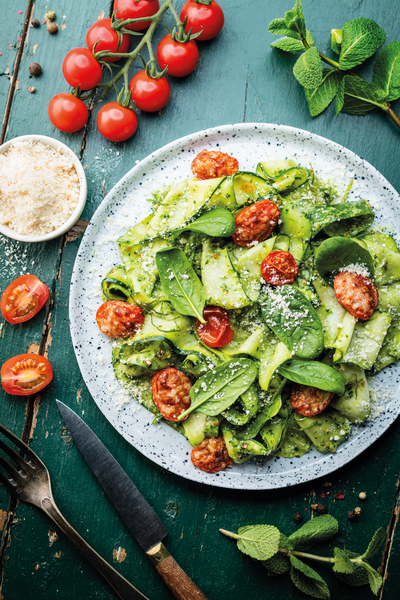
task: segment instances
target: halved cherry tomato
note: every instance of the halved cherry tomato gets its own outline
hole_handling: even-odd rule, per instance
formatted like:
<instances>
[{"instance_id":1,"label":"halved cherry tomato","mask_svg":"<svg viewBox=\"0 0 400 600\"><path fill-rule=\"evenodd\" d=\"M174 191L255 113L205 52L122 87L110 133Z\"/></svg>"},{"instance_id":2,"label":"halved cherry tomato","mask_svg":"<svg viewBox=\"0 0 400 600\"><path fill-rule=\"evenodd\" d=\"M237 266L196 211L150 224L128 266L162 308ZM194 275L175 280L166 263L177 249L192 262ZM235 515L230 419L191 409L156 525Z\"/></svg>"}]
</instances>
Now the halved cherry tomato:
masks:
<instances>
[{"instance_id":1,"label":"halved cherry tomato","mask_svg":"<svg viewBox=\"0 0 400 600\"><path fill-rule=\"evenodd\" d=\"M89 113L87 108L83 101L69 93L59 93L52 98L48 107L48 116L53 125L58 129L64 132L70 133L75 132L82 128L87 122Z\"/></svg>"},{"instance_id":2,"label":"halved cherry tomato","mask_svg":"<svg viewBox=\"0 0 400 600\"><path fill-rule=\"evenodd\" d=\"M152 379L152 392L154 402L165 419L176 422L182 413L186 411L191 406L190 390L192 385L187 375L173 366L157 371ZM182 421L188 417L187 416L182 419Z\"/></svg>"},{"instance_id":3,"label":"halved cherry tomato","mask_svg":"<svg viewBox=\"0 0 400 600\"><path fill-rule=\"evenodd\" d=\"M30 319L40 311L49 296L49 291L48 287L33 275L27 274L16 279L6 288L1 297L0 307L3 317L9 322L14 324L24 322Z\"/></svg>"},{"instance_id":4,"label":"halved cherry tomato","mask_svg":"<svg viewBox=\"0 0 400 600\"><path fill-rule=\"evenodd\" d=\"M230 326L229 317L226 311L220 307L208 306L204 308L203 316L207 323L203 324L198 320L196 320L196 330L201 340L210 347L223 347L231 341L233 340L235 332Z\"/></svg>"},{"instance_id":5,"label":"halved cherry tomato","mask_svg":"<svg viewBox=\"0 0 400 600\"><path fill-rule=\"evenodd\" d=\"M148 76L144 70L142 70L135 75L130 82L129 89L131 92L132 100L136 102L137 108L146 112L155 112L161 110L168 102L171 94L169 82L165 76L158 79L153 78Z\"/></svg>"},{"instance_id":6,"label":"halved cherry tomato","mask_svg":"<svg viewBox=\"0 0 400 600\"><path fill-rule=\"evenodd\" d=\"M300 414L307 417L311 417L323 411L328 406L335 393L326 391L310 386L295 383L292 388L291 395L291 404L294 410Z\"/></svg>"},{"instance_id":7,"label":"halved cherry tomato","mask_svg":"<svg viewBox=\"0 0 400 600\"><path fill-rule=\"evenodd\" d=\"M171 35L169 34L160 41L157 50L157 61L161 69L163 69L168 66L167 74L176 77L181 77L186 76L192 72L197 66L199 59L199 52L196 44L194 40L191 40L185 43L181 42L177 42L173 40Z\"/></svg>"},{"instance_id":8,"label":"halved cherry tomato","mask_svg":"<svg viewBox=\"0 0 400 600\"><path fill-rule=\"evenodd\" d=\"M214 473L225 469L229 467L233 464L233 460L229 456L227 448L223 437L216 438L206 438L196 447L191 451L191 460L193 465L197 468L208 473Z\"/></svg>"},{"instance_id":9,"label":"halved cherry tomato","mask_svg":"<svg viewBox=\"0 0 400 600\"><path fill-rule=\"evenodd\" d=\"M75 88L79 85L80 90L89 90L96 87L100 82L102 78L102 69L100 65L94 57L91 51L86 48L74 48L64 57L62 68L63 74L67 82L74 88Z\"/></svg>"},{"instance_id":10,"label":"halved cherry tomato","mask_svg":"<svg viewBox=\"0 0 400 600\"><path fill-rule=\"evenodd\" d=\"M267 282L273 285L282 285L292 283L296 278L298 274L298 266L292 254L286 251L273 251L268 254L261 264L261 274Z\"/></svg>"},{"instance_id":11,"label":"halved cherry tomato","mask_svg":"<svg viewBox=\"0 0 400 600\"><path fill-rule=\"evenodd\" d=\"M129 45L129 34L122 34L122 40L119 44L119 34L111 27L111 18L105 18L97 21L90 27L86 35L86 42L87 48L91 51L98 40L95 51L96 52L108 50L113 53L123 53L127 52ZM115 62L119 60L119 57L106 57L101 60L108 62Z\"/></svg>"},{"instance_id":12,"label":"halved cherry tomato","mask_svg":"<svg viewBox=\"0 0 400 600\"><path fill-rule=\"evenodd\" d=\"M137 128L138 122L137 116L134 110L122 106L116 102L110 102L103 106L100 110L97 116L97 126L101 134L107 139L113 142L120 142L125 141L131 137L135 132Z\"/></svg>"},{"instance_id":13,"label":"halved cherry tomato","mask_svg":"<svg viewBox=\"0 0 400 600\"><path fill-rule=\"evenodd\" d=\"M133 336L139 328L143 325L144 319L143 310L136 305L117 300L112 300L102 304L97 311L96 316L97 323L102 332L106 335L113 338L123 338Z\"/></svg>"},{"instance_id":14,"label":"halved cherry tomato","mask_svg":"<svg viewBox=\"0 0 400 600\"><path fill-rule=\"evenodd\" d=\"M53 376L52 368L49 362L45 357L34 354L21 354L6 361L1 368L1 380L3 389L9 394L18 395L29 395L40 391L52 380Z\"/></svg>"},{"instance_id":15,"label":"halved cherry tomato","mask_svg":"<svg viewBox=\"0 0 400 600\"><path fill-rule=\"evenodd\" d=\"M334 280L334 289L337 300L352 316L362 320L367 320L371 317L379 302L379 293L372 281L362 275L346 271L338 274Z\"/></svg>"},{"instance_id":16,"label":"halved cherry tomato","mask_svg":"<svg viewBox=\"0 0 400 600\"><path fill-rule=\"evenodd\" d=\"M261 200L244 209L237 215L235 220L236 226L236 233L232 236L235 243L241 246L251 247L254 242L262 242L270 236L280 217L280 211L276 204L268 200Z\"/></svg>"},{"instance_id":17,"label":"halved cherry tomato","mask_svg":"<svg viewBox=\"0 0 400 600\"><path fill-rule=\"evenodd\" d=\"M191 169L193 173L197 178L202 180L227 176L235 174L239 170L239 165L237 159L225 153L218 151L211 151L203 150L195 157L191 164Z\"/></svg>"},{"instance_id":18,"label":"halved cherry tomato","mask_svg":"<svg viewBox=\"0 0 400 600\"><path fill-rule=\"evenodd\" d=\"M135 19L153 16L159 10L159 4L158 0L114 0L114 7L115 17L117 20L122 19ZM132 23L125 26L125 28L134 31L141 31L149 27L151 23L151 19L147 21L140 21L136 23Z\"/></svg>"},{"instance_id":19,"label":"halved cherry tomato","mask_svg":"<svg viewBox=\"0 0 400 600\"><path fill-rule=\"evenodd\" d=\"M209 5L198 3L193 0L187 0L183 6L180 15L181 21L184 22L185 18L188 17L187 26L187 31L192 27L192 33L196 33L201 31L201 33L196 39L200 41L204 41L212 39L218 35L224 24L224 14L218 3L214 0Z\"/></svg>"}]
</instances>

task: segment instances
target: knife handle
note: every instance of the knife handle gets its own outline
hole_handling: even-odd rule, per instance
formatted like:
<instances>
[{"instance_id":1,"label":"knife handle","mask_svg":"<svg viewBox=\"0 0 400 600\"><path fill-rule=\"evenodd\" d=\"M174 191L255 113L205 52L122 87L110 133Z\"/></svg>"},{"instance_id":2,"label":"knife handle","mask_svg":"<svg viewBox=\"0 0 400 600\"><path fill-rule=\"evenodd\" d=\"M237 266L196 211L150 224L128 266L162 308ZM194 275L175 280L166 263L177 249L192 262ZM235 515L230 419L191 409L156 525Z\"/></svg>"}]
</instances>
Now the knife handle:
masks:
<instances>
[{"instance_id":1,"label":"knife handle","mask_svg":"<svg viewBox=\"0 0 400 600\"><path fill-rule=\"evenodd\" d=\"M155 566L158 572L166 584L178 600L208 600L203 593L194 583L177 563L162 543L159 543L147 553L151 561Z\"/></svg>"}]
</instances>

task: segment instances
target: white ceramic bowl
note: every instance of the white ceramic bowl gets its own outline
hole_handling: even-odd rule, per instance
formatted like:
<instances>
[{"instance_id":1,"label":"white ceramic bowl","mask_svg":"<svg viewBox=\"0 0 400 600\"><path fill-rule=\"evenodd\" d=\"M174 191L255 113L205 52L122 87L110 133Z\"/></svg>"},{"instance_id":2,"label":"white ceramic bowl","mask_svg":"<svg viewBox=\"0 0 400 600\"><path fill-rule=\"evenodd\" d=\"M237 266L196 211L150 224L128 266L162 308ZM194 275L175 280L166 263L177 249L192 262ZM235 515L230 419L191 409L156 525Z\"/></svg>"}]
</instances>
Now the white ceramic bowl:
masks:
<instances>
[{"instance_id":1,"label":"white ceramic bowl","mask_svg":"<svg viewBox=\"0 0 400 600\"><path fill-rule=\"evenodd\" d=\"M79 198L76 206L73 212L66 222L58 228L42 236L27 236L19 234L7 226L0 224L0 233L15 240L26 242L42 242L56 238L68 231L77 221L82 213L86 202L87 194L87 184L85 172L79 159L71 149L63 143L56 139L47 136L39 135L26 135L13 138L0 146L0 153L4 153L14 142L21 141L37 141L55 148L63 154L68 155L72 160L79 178L80 188Z\"/></svg>"}]
</instances>

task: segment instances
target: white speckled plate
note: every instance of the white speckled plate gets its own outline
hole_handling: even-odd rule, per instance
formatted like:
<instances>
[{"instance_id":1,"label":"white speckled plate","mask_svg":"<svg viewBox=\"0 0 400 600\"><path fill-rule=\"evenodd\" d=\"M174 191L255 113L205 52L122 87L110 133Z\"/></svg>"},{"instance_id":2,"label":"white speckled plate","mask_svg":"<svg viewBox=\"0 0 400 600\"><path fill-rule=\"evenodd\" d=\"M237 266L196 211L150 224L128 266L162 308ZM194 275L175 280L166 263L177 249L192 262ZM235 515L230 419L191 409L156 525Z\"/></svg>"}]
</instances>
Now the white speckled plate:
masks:
<instances>
[{"instance_id":1,"label":"white speckled plate","mask_svg":"<svg viewBox=\"0 0 400 600\"><path fill-rule=\"evenodd\" d=\"M130 402L114 377L111 361L111 342L98 330L94 314L102 302L100 290L101 280L112 266L121 263L115 239L151 211L146 199L155 191L173 180L183 179L191 175L190 164L195 155L204 148L225 151L238 158L241 170L254 170L258 161L273 157L293 158L300 164L306 166L311 163L317 174L326 180L331 180L344 190L352 177L355 181L349 199L366 198L376 208L377 217L375 222L394 227L394 235L400 240L400 198L396 191L376 169L352 152L328 140L308 132L290 127L267 124L239 124L219 127L192 134L171 143L153 153L132 169L111 191L100 205L90 222L82 241L73 271L70 298L70 316L72 340L83 377L96 403L107 418L128 442L154 462L175 473L191 480L221 487L241 489L267 489L285 487L326 475L350 461L368 447L384 433L399 414L400 405L397 401L399 384L400 366L387 368L374 379L374 386L383 409L379 417L359 428L347 442L341 445L335 454L323 455L315 451L294 459L267 458L261 461L251 462L211 475L194 468L190 460L191 447L185 438L164 424L153 426L151 414L134 401Z\"/></svg>"}]
</instances>

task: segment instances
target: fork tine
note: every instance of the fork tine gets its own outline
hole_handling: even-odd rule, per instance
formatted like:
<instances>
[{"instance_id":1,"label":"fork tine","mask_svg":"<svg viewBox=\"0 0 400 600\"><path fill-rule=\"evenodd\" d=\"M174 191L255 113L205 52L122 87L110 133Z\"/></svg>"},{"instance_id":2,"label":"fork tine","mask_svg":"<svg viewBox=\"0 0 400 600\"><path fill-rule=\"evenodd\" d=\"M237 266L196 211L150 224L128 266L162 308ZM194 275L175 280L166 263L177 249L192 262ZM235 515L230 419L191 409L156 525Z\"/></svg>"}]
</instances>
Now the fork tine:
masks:
<instances>
[{"instance_id":1,"label":"fork tine","mask_svg":"<svg viewBox=\"0 0 400 600\"><path fill-rule=\"evenodd\" d=\"M31 465L25 460L14 450L4 442L0 438L0 447L10 458L14 460L21 469L28 470L31 474L37 470L33 469Z\"/></svg>"},{"instance_id":2,"label":"fork tine","mask_svg":"<svg viewBox=\"0 0 400 600\"><path fill-rule=\"evenodd\" d=\"M0 455L0 464L8 473L14 480L16 483L20 482L25 481L26 478Z\"/></svg>"},{"instance_id":3,"label":"fork tine","mask_svg":"<svg viewBox=\"0 0 400 600\"><path fill-rule=\"evenodd\" d=\"M9 480L4 474L0 472L0 483L4 485L4 486L10 493L18 496L18 494L15 487L13 486Z\"/></svg>"},{"instance_id":4,"label":"fork tine","mask_svg":"<svg viewBox=\"0 0 400 600\"><path fill-rule=\"evenodd\" d=\"M43 465L43 464L39 457L31 450L29 446L9 430L0 423L0 432L5 436L12 442L17 446L24 451L26 457L30 460L35 460L38 464Z\"/></svg>"}]
</instances>

